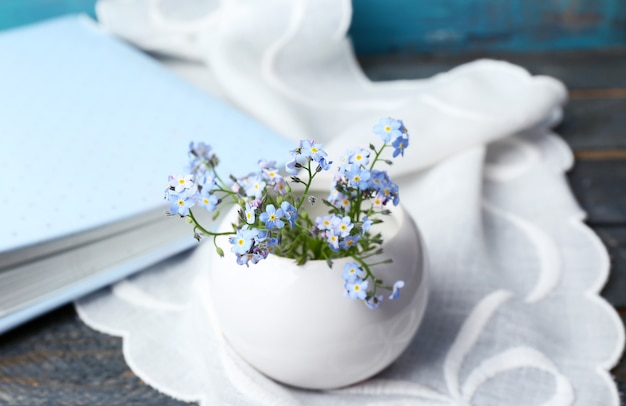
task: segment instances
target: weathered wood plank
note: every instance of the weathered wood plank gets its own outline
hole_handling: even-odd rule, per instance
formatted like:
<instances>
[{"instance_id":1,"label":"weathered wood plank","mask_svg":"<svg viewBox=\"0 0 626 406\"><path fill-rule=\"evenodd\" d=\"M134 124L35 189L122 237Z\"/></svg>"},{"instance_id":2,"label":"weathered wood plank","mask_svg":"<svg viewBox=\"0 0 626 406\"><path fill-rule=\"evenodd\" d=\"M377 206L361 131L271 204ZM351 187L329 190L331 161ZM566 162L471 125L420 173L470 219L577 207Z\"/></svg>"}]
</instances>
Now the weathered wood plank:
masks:
<instances>
[{"instance_id":1,"label":"weathered wood plank","mask_svg":"<svg viewBox=\"0 0 626 406\"><path fill-rule=\"evenodd\" d=\"M124 360L121 350L121 339L96 332L80 322L72 306L65 306L4 335L0 336L0 404L19 405L68 405L125 405L129 404L162 405L188 405L176 401L156 391L145 384L131 372Z\"/></svg>"},{"instance_id":2,"label":"weathered wood plank","mask_svg":"<svg viewBox=\"0 0 626 406\"><path fill-rule=\"evenodd\" d=\"M578 160L575 164L574 169L567 174L573 191L579 203L587 213L587 222L594 227L619 225L626 226L626 177L626 158L617 160Z\"/></svg>"},{"instance_id":3,"label":"weathered wood plank","mask_svg":"<svg viewBox=\"0 0 626 406\"><path fill-rule=\"evenodd\" d=\"M566 49L592 49L622 45L626 42L625 29L626 23L623 18L626 13L626 3L620 0L555 1L533 0L457 0L435 1L395 0L380 1L374 0L354 0L352 25L350 29L357 52L385 54L394 53L442 53L467 52L477 50L507 50L519 52Z\"/></svg>"},{"instance_id":4,"label":"weathered wood plank","mask_svg":"<svg viewBox=\"0 0 626 406\"><path fill-rule=\"evenodd\" d=\"M626 98L620 99L615 98L611 99L578 99L572 100L565 106L563 122L556 129L574 150L593 149L605 149L626 148Z\"/></svg>"},{"instance_id":5,"label":"weathered wood plank","mask_svg":"<svg viewBox=\"0 0 626 406\"><path fill-rule=\"evenodd\" d=\"M601 294L614 306L619 309L623 309L626 317L626 227L612 228L614 227L595 227L594 230L601 239L607 248L611 261L611 272L609 278ZM626 364L625 369L626 374Z\"/></svg>"},{"instance_id":6,"label":"weathered wood plank","mask_svg":"<svg viewBox=\"0 0 626 406\"><path fill-rule=\"evenodd\" d=\"M612 371L615 380L616 380L618 388L620 395L621 405L624 406L626 405L626 355L623 355L619 363ZM626 326L626 310L619 313L623 322Z\"/></svg>"},{"instance_id":7,"label":"weathered wood plank","mask_svg":"<svg viewBox=\"0 0 626 406\"><path fill-rule=\"evenodd\" d=\"M0 3L0 30L5 29L12 28L68 14L87 14L95 19L95 4L97 0L30 0L26 1L22 0L2 0Z\"/></svg>"},{"instance_id":8,"label":"weathered wood plank","mask_svg":"<svg viewBox=\"0 0 626 406\"><path fill-rule=\"evenodd\" d=\"M581 89L589 90L600 89L604 92L608 89L626 89L626 48L619 50L608 50L588 52L559 52L524 54L507 53L503 52L477 53L468 53L456 56L452 55L425 56L418 53L411 55L357 55L366 74L373 80L385 80L426 78L438 73L448 70L460 64L483 58L488 58L507 61L522 66L534 75L548 75L563 81L568 88L576 90Z\"/></svg>"}]
</instances>

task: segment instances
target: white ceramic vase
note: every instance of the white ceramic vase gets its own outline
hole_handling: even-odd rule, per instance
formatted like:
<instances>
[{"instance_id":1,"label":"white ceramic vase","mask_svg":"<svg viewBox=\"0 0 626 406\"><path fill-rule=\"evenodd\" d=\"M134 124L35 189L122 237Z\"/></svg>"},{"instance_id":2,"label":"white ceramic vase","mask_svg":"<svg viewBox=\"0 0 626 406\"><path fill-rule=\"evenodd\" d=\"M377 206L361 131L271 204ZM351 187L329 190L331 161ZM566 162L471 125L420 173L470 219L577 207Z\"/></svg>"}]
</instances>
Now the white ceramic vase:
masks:
<instances>
[{"instance_id":1,"label":"white ceramic vase","mask_svg":"<svg viewBox=\"0 0 626 406\"><path fill-rule=\"evenodd\" d=\"M427 259L425 249L416 225L403 208L397 206L385 219L383 228L384 252L379 259L393 258L393 263L373 267L374 274L389 284L402 279L405 283L398 300L385 299L378 309L372 311L359 300L351 300L344 295L343 268L350 258L336 259L331 270L325 261L309 261L303 266L296 265L294 260L273 255L251 267L237 265L226 237L220 243L226 254L223 258L213 255L210 272L211 294L216 318L227 341L240 356L261 372L277 381L297 387L311 389L331 389L349 385L366 379L381 371L395 361L411 342L421 322L427 303ZM238 216L234 208L222 224L220 231L228 231Z\"/></svg>"}]
</instances>

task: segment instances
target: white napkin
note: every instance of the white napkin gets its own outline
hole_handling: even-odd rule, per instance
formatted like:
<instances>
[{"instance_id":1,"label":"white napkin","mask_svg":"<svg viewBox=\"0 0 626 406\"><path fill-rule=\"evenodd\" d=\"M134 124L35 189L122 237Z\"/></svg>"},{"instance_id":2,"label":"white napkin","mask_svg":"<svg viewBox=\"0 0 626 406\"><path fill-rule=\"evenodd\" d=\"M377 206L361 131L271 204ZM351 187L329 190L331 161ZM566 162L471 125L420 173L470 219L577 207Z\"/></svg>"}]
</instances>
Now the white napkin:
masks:
<instances>
[{"instance_id":1,"label":"white napkin","mask_svg":"<svg viewBox=\"0 0 626 406\"><path fill-rule=\"evenodd\" d=\"M372 125L383 115L403 119L412 136L405 158L389 169L400 186L402 200L423 233L432 263L431 298L423 323L413 344L395 364L370 381L331 393L302 391L277 385L247 365L224 343L212 320L207 287L209 245L174 259L77 303L80 318L96 329L124 337L124 355L132 370L154 388L181 400L234 404L455 404L462 405L541 404L560 405L619 404L616 387L607 370L617 362L624 345L624 329L614 310L598 294L608 275L609 259L599 239L582 223L584 215L574 200L562 173L572 165L572 155L565 143L548 129L559 120L566 92L558 80L531 76L519 66L484 59L425 80L370 83L358 67L346 36L351 14L350 2L332 0L195 2L189 1L102 0L97 4L101 24L141 47L206 64L169 62L170 68L213 90L288 137L319 139L335 157L346 147L370 143Z\"/></svg>"}]
</instances>

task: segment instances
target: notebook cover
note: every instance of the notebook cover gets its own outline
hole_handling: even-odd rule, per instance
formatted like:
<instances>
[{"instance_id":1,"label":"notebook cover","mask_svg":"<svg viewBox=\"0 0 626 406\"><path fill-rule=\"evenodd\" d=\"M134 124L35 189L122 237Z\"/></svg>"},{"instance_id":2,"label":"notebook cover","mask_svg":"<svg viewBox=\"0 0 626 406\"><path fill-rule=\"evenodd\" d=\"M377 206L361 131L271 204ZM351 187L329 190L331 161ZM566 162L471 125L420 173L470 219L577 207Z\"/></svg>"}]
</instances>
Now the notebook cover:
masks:
<instances>
[{"instance_id":1,"label":"notebook cover","mask_svg":"<svg viewBox=\"0 0 626 406\"><path fill-rule=\"evenodd\" d=\"M86 17L71 16L4 32L0 36L0 167L3 173L3 191L0 195L1 230L0 235L0 269L4 257L6 267L26 256L44 255L117 232L132 220L163 207L162 194L169 174L184 171L187 149L190 140L210 143L221 159L220 174L245 174L256 169L257 159L283 157L292 146L289 141L224 102L213 97L167 70L149 57L98 29L97 25Z\"/></svg>"}]
</instances>

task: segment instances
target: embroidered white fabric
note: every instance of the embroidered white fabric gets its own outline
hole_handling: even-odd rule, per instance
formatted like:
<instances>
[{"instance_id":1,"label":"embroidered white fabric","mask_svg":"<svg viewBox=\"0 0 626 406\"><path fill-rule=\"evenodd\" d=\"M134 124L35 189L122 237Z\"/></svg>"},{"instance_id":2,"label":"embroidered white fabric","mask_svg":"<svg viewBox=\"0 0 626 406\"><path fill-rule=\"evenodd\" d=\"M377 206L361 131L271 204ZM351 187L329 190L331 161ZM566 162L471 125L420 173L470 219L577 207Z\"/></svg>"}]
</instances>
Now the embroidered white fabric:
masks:
<instances>
[{"instance_id":1,"label":"embroidered white fabric","mask_svg":"<svg viewBox=\"0 0 626 406\"><path fill-rule=\"evenodd\" d=\"M428 79L371 83L359 69L346 36L351 14L350 0L183 1L179 0L103 0L96 5L102 25L142 48L184 59L167 61L168 67L227 99L288 137L320 139L333 153L370 138L372 124L385 115L402 118L413 137L404 159L390 170L401 188L401 198L423 233L432 263L430 304L414 342L396 363L371 380L348 388L324 392L298 390L275 383L246 364L225 344L212 317L207 287L209 245L203 245L76 303L80 317L96 330L123 337L126 362L139 377L158 390L180 400L211 404L458 405L619 405L618 392L608 371L617 361L624 345L624 329L617 314L598 294L609 273L609 258L600 240L582 222L584 215L569 190L564 173L574 163L570 149L549 128L558 121L566 92L558 80L531 76L520 68L504 62L480 60Z\"/></svg>"}]
</instances>

